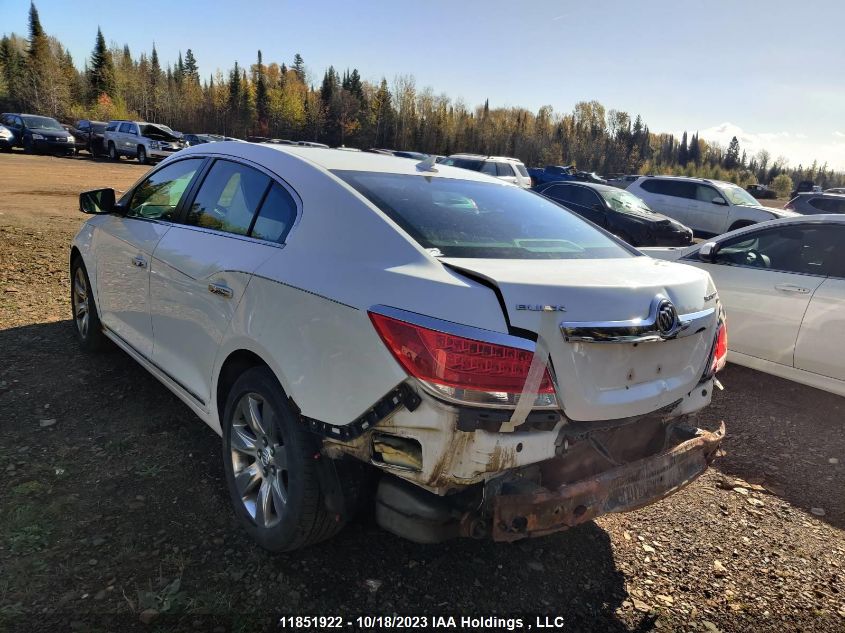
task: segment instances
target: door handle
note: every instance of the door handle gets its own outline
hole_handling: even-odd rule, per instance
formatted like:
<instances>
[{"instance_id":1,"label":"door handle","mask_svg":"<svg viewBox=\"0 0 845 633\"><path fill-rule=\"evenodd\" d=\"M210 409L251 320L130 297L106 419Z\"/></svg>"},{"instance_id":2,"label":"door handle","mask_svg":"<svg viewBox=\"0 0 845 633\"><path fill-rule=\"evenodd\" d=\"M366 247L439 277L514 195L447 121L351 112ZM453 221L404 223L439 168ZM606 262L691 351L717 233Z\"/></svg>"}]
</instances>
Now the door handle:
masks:
<instances>
[{"instance_id":1,"label":"door handle","mask_svg":"<svg viewBox=\"0 0 845 633\"><path fill-rule=\"evenodd\" d=\"M146 268L147 264L147 262L141 255L134 257L132 260L133 265L140 268Z\"/></svg>"},{"instance_id":2,"label":"door handle","mask_svg":"<svg viewBox=\"0 0 845 633\"><path fill-rule=\"evenodd\" d=\"M233 291L229 287L224 284L218 283L209 283L208 286L208 291L216 295L226 298L231 298L233 295Z\"/></svg>"},{"instance_id":3,"label":"door handle","mask_svg":"<svg viewBox=\"0 0 845 633\"><path fill-rule=\"evenodd\" d=\"M810 289L791 284L776 284L774 288L780 291L798 294L808 294L810 291Z\"/></svg>"}]
</instances>

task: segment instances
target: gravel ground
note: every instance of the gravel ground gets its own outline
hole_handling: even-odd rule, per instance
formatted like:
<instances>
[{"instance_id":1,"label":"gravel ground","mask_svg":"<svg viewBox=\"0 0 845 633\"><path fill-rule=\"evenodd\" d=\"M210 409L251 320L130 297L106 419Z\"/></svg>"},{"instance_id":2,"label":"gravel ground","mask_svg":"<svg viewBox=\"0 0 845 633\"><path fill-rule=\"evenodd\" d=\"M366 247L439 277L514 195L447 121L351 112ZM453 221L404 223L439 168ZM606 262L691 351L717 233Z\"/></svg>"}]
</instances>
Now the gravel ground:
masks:
<instances>
[{"instance_id":1,"label":"gravel ground","mask_svg":"<svg viewBox=\"0 0 845 633\"><path fill-rule=\"evenodd\" d=\"M562 616L567 630L636 631L844 631L845 619L845 399L732 365L720 376L726 388L701 415L707 425L726 421L729 433L714 467L696 483L661 503L632 513L607 517L562 534L509 545L463 540L435 546L418 546L381 531L366 513L332 541L292 555L272 555L258 549L237 527L225 491L218 438L163 387L119 350L88 357L77 349L69 319L67 257L69 240L85 218L75 210L77 191L98 186L129 187L145 170L132 164L0 154L0 444L0 625L0 631L276 631L273 618L277 614L536 614Z\"/></svg>"}]
</instances>

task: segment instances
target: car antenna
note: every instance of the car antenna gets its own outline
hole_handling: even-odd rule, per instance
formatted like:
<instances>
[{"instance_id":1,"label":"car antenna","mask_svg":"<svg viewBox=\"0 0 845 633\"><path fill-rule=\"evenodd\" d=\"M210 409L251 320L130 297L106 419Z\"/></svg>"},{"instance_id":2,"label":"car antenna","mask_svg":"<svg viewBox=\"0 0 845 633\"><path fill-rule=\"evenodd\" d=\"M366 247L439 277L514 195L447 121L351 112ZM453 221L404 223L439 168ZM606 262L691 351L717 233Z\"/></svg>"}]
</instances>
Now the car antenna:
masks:
<instances>
[{"instance_id":1,"label":"car antenna","mask_svg":"<svg viewBox=\"0 0 845 633\"><path fill-rule=\"evenodd\" d=\"M416 169L420 171L439 172L435 165L436 157L435 155L431 155L416 165Z\"/></svg>"}]
</instances>

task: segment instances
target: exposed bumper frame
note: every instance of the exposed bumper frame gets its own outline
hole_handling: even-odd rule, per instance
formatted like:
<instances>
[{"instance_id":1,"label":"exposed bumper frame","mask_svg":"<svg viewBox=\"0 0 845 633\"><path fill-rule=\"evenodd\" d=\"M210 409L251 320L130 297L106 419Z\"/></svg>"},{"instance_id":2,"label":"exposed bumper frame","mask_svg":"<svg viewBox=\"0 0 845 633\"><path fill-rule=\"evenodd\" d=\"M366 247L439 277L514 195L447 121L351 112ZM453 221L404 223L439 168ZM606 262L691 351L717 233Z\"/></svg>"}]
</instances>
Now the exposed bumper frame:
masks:
<instances>
[{"instance_id":1,"label":"exposed bumper frame","mask_svg":"<svg viewBox=\"0 0 845 633\"><path fill-rule=\"evenodd\" d=\"M712 432L698 429L696 436L679 444L668 451L605 471L595 476L552 490L543 490L527 494L503 495L495 498L492 534L495 541L510 541L553 533L591 520L604 514L634 510L664 498L688 485L706 471L726 433L722 422L718 431Z\"/></svg>"}]
</instances>

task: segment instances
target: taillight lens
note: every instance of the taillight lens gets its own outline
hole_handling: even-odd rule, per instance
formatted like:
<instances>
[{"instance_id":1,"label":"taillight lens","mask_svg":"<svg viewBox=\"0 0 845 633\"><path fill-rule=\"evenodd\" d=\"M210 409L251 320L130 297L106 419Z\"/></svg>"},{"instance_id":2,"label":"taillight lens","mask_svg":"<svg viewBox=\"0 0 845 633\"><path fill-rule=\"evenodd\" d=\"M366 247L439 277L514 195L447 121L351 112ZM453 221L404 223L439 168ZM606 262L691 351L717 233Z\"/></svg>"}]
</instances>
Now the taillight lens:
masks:
<instances>
[{"instance_id":1,"label":"taillight lens","mask_svg":"<svg viewBox=\"0 0 845 633\"><path fill-rule=\"evenodd\" d=\"M719 324L719 328L716 339L711 370L711 374L714 374L725 367L728 348L727 329L726 321Z\"/></svg>"},{"instance_id":2,"label":"taillight lens","mask_svg":"<svg viewBox=\"0 0 845 633\"><path fill-rule=\"evenodd\" d=\"M472 339L430 329L404 321L371 312L369 315L379 335L397 360L409 374L444 396L473 404L515 405L524 386L534 352L512 347ZM547 368L538 390L537 406L555 406L554 386Z\"/></svg>"}]
</instances>

